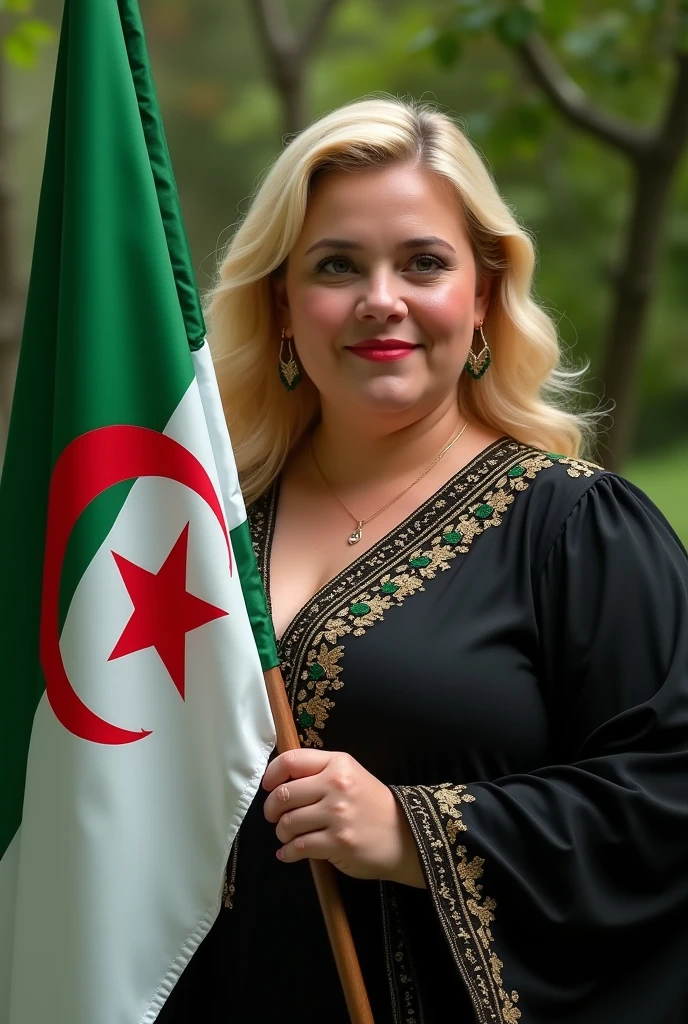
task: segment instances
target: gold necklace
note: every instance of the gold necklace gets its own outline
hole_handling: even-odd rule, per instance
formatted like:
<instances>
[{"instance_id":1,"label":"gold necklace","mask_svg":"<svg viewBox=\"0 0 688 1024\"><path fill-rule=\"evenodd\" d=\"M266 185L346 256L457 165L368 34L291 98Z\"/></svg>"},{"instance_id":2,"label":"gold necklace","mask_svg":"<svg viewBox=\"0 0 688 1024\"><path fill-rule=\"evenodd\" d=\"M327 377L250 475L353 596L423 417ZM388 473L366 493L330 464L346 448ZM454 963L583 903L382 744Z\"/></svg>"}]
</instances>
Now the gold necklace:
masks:
<instances>
[{"instance_id":1,"label":"gold necklace","mask_svg":"<svg viewBox=\"0 0 688 1024\"><path fill-rule=\"evenodd\" d=\"M314 452L312 433L310 437L310 453L314 464L323 482L339 503L357 524L357 528L348 536L348 544L353 545L359 542L362 537L362 527L388 508L427 475L449 449L460 439L468 425L468 418L462 428L440 452L425 470L399 493L374 513L366 518L359 520L334 490L322 471Z\"/></svg>"}]
</instances>

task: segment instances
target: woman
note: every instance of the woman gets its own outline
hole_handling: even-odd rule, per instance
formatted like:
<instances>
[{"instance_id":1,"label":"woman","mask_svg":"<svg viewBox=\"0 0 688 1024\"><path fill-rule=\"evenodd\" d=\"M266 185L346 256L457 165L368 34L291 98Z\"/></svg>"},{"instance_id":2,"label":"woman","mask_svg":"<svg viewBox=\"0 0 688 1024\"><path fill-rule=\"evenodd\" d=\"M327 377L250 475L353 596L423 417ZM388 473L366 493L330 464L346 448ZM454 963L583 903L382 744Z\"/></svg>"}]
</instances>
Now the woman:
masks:
<instances>
[{"instance_id":1,"label":"woman","mask_svg":"<svg viewBox=\"0 0 688 1024\"><path fill-rule=\"evenodd\" d=\"M211 329L220 381L302 750L273 759L234 846L220 918L184 973L161 1018L167 1024L348 1020L306 860L325 857L336 866L377 1024L454 1022L684 1024L688 1017L688 561L680 543L655 506L632 484L577 457L588 424L564 406L578 378L561 370L555 328L530 295L534 252L468 141L448 117L424 105L372 98L334 111L294 138L274 163L228 249L210 305Z\"/></svg>"}]
</instances>

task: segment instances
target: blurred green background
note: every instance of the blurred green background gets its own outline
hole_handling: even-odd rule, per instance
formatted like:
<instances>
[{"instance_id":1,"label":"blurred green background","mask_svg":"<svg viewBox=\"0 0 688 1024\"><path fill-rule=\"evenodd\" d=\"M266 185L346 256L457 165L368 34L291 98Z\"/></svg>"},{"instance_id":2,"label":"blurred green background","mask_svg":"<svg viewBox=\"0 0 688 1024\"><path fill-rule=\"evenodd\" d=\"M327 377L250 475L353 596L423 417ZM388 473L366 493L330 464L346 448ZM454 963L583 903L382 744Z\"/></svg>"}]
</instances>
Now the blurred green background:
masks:
<instances>
[{"instance_id":1,"label":"blurred green background","mask_svg":"<svg viewBox=\"0 0 688 1024\"><path fill-rule=\"evenodd\" d=\"M486 159L507 202L534 235L539 251L536 293L555 318L571 362L590 365L584 403L606 409L615 398L618 410L604 420L597 457L639 484L656 501L686 543L688 538L688 11L686 0L531 0L140 0L156 82L200 288L209 287L218 255L263 172L291 133L338 104L376 92L423 98L458 118ZM0 113L0 446L11 392L17 333L30 263L61 8L59 0L3 0L0 17L4 53Z\"/></svg>"}]
</instances>

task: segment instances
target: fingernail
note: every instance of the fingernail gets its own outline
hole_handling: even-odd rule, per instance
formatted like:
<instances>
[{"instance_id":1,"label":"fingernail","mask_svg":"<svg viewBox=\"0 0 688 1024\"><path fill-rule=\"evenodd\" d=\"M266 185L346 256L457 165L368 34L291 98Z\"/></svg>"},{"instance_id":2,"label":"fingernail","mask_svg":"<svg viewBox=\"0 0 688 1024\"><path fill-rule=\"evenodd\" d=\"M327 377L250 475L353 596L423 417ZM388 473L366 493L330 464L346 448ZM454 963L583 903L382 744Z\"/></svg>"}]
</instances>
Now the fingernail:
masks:
<instances>
[{"instance_id":1,"label":"fingernail","mask_svg":"<svg viewBox=\"0 0 688 1024\"><path fill-rule=\"evenodd\" d=\"M276 851L276 855L278 859L283 860L284 857L283 848L281 848Z\"/></svg>"}]
</instances>

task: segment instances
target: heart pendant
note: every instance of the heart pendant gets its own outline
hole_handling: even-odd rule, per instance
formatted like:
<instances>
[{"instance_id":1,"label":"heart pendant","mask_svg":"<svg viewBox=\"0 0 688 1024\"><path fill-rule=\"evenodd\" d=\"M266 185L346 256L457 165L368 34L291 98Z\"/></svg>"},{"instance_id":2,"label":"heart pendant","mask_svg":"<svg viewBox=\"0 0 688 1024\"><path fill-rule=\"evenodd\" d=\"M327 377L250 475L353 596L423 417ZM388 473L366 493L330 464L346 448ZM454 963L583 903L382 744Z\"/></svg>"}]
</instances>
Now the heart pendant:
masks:
<instances>
[{"instance_id":1,"label":"heart pendant","mask_svg":"<svg viewBox=\"0 0 688 1024\"><path fill-rule=\"evenodd\" d=\"M362 536L362 529L360 524L357 529L349 536L348 541L349 545L354 545L360 541Z\"/></svg>"}]
</instances>

